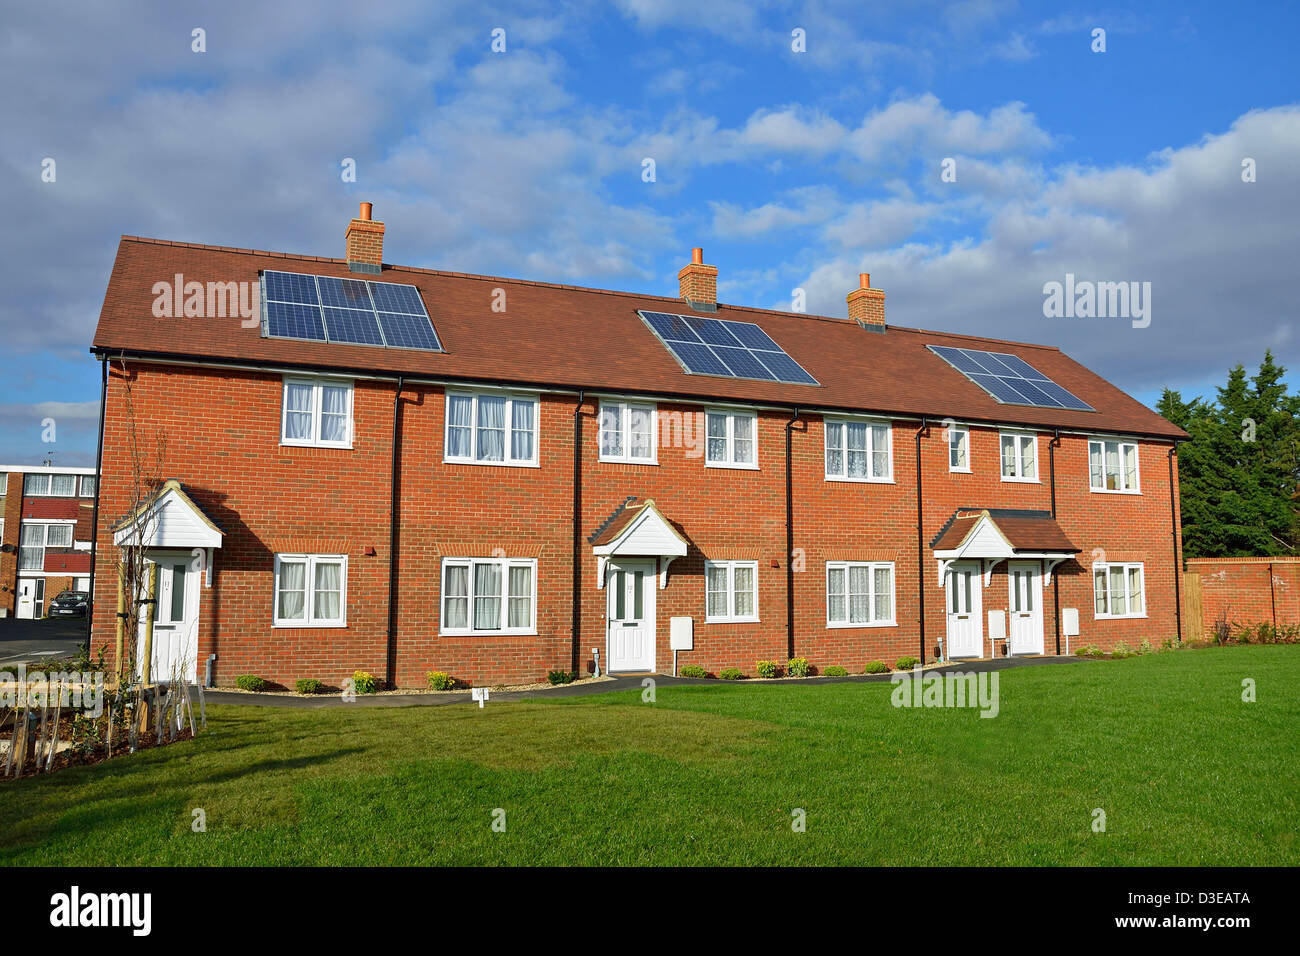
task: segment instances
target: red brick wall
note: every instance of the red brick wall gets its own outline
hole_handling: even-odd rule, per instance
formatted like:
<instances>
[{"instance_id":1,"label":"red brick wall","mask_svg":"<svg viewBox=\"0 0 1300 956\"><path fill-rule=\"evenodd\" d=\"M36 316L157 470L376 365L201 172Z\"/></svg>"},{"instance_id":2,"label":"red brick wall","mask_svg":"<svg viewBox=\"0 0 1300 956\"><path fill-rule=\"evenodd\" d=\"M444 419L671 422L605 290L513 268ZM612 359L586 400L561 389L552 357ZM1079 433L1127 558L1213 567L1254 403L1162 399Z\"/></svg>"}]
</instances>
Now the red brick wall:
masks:
<instances>
[{"instance_id":1,"label":"red brick wall","mask_svg":"<svg viewBox=\"0 0 1300 956\"><path fill-rule=\"evenodd\" d=\"M133 385L143 433L167 431L166 475L178 478L227 534L215 562L214 588L201 588L200 662L215 651L219 684L249 672L287 684L302 676L336 682L359 667L383 677L386 661L390 445L394 383L355 382L355 447L349 450L280 447L281 375L142 367ZM571 663L573 426L576 396L542 395L539 410L539 469L443 464L444 399L439 386L408 387L403 391L397 654L397 683L420 686L431 668L473 683L532 681ZM785 411L758 412L758 471L706 468L702 454L669 443L662 423L657 465L599 462L597 403L589 398L582 405L581 669L590 667L592 646L604 648L606 591L596 588L597 562L586 539L629 494L652 499L689 539L689 554L671 563L666 589L657 591L657 669L670 670L669 619L678 614L695 618L695 650L679 654L679 664L700 663L711 671L734 665L751 674L757 659L786 660ZM893 425L894 484L825 482L822 417L803 414L793 430L795 652L820 668L836 663L858 671L867 661L919 654L914 422ZM1148 618L1094 621L1090 573L1074 562L1062 566L1044 594L1045 652L1055 652L1053 587L1059 589L1061 607L1078 607L1082 633L1073 643L1159 642L1176 634L1167 444L1141 445L1141 496L1089 493L1086 438L1064 435L1056 456L1058 519L1089 566L1097 548L1109 559L1145 562ZM1040 484L1001 482L997 429L971 429L972 474L949 474L942 426L936 423L922 442L924 574L927 658L945 629L944 596L928 544L957 506L1049 509L1048 433L1039 434ZM438 634L441 558L492 554L538 559L537 636L450 637ZM345 552L350 556L346 629L272 628L272 555L287 550ZM826 560L893 560L897 626L827 630L825 604ZM120 379L113 375L108 386L100 532L101 568L95 611L96 643L112 644L115 591L110 523L127 509L127 463ZM758 562L759 623L706 623L704 561L747 558ZM984 594L983 611L1007 608L1006 565L1000 564ZM697 413L701 407L660 402L659 413Z\"/></svg>"},{"instance_id":2,"label":"red brick wall","mask_svg":"<svg viewBox=\"0 0 1300 956\"><path fill-rule=\"evenodd\" d=\"M5 609L11 618L16 612L17 574L22 502L22 473L8 473L6 494L0 497L0 514L4 519L3 539L0 544L11 546L12 550L0 550L0 607Z\"/></svg>"},{"instance_id":3,"label":"red brick wall","mask_svg":"<svg viewBox=\"0 0 1300 956\"><path fill-rule=\"evenodd\" d=\"M1235 626L1257 625L1266 622L1279 626L1300 623L1300 557L1277 557L1273 558L1211 558L1187 559L1187 572L1200 575L1202 614L1199 623L1200 633L1193 634L1189 626L1188 638L1209 635L1220 618Z\"/></svg>"}]
</instances>

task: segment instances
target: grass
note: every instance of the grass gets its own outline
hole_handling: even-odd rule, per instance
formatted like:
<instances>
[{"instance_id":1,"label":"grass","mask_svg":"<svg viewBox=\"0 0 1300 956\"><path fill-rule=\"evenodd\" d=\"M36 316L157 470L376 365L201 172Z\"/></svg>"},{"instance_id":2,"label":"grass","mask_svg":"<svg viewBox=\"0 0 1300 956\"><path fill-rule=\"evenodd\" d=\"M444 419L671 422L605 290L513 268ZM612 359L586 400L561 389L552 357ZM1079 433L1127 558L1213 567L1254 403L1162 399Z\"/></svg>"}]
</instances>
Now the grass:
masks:
<instances>
[{"instance_id":1,"label":"grass","mask_svg":"<svg viewBox=\"0 0 1300 956\"><path fill-rule=\"evenodd\" d=\"M663 687L652 705L633 692L557 701L394 709L297 710L230 706L210 707L209 734L194 741L0 787L0 864L871 864L1296 865L1300 860L1295 824L1300 783L1300 647L1249 646L1017 669L1000 673L1000 715L982 720L976 710L894 709L888 683ZM1242 678L1256 680L1258 702L1242 703ZM793 809L806 810L807 832L791 832ZM194 807L206 812L207 832L190 829ZM1106 832L1091 831L1094 807L1106 812ZM506 832L491 830L495 808L506 810Z\"/></svg>"}]
</instances>

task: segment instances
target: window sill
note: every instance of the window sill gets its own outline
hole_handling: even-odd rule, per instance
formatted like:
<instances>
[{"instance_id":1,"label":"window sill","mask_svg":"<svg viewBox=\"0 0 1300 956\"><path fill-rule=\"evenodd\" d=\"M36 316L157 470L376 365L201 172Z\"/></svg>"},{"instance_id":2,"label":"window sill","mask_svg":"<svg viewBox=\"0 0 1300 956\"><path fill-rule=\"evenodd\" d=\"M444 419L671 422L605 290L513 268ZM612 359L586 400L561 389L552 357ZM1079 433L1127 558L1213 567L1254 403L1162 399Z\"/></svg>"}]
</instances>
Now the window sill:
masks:
<instances>
[{"instance_id":1,"label":"window sill","mask_svg":"<svg viewBox=\"0 0 1300 956\"><path fill-rule=\"evenodd\" d=\"M898 627L897 620L890 620L884 621L865 623L835 623L827 622L826 629L854 629L871 628Z\"/></svg>"},{"instance_id":2,"label":"window sill","mask_svg":"<svg viewBox=\"0 0 1300 956\"><path fill-rule=\"evenodd\" d=\"M860 484L896 484L895 480L891 477L885 478L861 478L826 475L824 481Z\"/></svg>"},{"instance_id":3,"label":"window sill","mask_svg":"<svg viewBox=\"0 0 1300 956\"><path fill-rule=\"evenodd\" d=\"M274 621L272 627L276 629L342 629L347 627L346 621L342 622L300 622Z\"/></svg>"},{"instance_id":4,"label":"window sill","mask_svg":"<svg viewBox=\"0 0 1300 956\"><path fill-rule=\"evenodd\" d=\"M949 467L949 473L962 474L971 474L973 473L971 468L957 468Z\"/></svg>"},{"instance_id":5,"label":"window sill","mask_svg":"<svg viewBox=\"0 0 1300 956\"><path fill-rule=\"evenodd\" d=\"M482 467L527 468L540 468L540 462L481 461L470 459L455 459L443 457L443 464Z\"/></svg>"},{"instance_id":6,"label":"window sill","mask_svg":"<svg viewBox=\"0 0 1300 956\"><path fill-rule=\"evenodd\" d=\"M504 629L482 630L453 629L438 631L438 637L460 637L521 636L537 636L538 632L534 629Z\"/></svg>"},{"instance_id":7,"label":"window sill","mask_svg":"<svg viewBox=\"0 0 1300 956\"><path fill-rule=\"evenodd\" d=\"M1037 478L1029 478L1011 477L1003 475L1000 480L1005 483L1042 484L1041 479Z\"/></svg>"},{"instance_id":8,"label":"window sill","mask_svg":"<svg viewBox=\"0 0 1300 956\"><path fill-rule=\"evenodd\" d=\"M354 446L350 443L342 444L287 440L281 439L280 444L281 447L297 448L315 448L339 450L352 450Z\"/></svg>"},{"instance_id":9,"label":"window sill","mask_svg":"<svg viewBox=\"0 0 1300 956\"><path fill-rule=\"evenodd\" d=\"M597 462L602 463L625 465L635 465L658 466L659 462L655 459L610 458L603 457L599 457Z\"/></svg>"},{"instance_id":10,"label":"window sill","mask_svg":"<svg viewBox=\"0 0 1300 956\"><path fill-rule=\"evenodd\" d=\"M1098 488L1090 486L1089 492L1099 494L1122 495L1131 496L1141 496L1141 490L1125 490Z\"/></svg>"},{"instance_id":11,"label":"window sill","mask_svg":"<svg viewBox=\"0 0 1300 956\"><path fill-rule=\"evenodd\" d=\"M752 623L761 623L760 617L739 617L711 618L706 616L704 624L729 624Z\"/></svg>"},{"instance_id":12,"label":"window sill","mask_svg":"<svg viewBox=\"0 0 1300 956\"><path fill-rule=\"evenodd\" d=\"M708 468L728 470L760 471L759 465L754 464L739 464L715 462L711 462L706 460L705 464Z\"/></svg>"},{"instance_id":13,"label":"window sill","mask_svg":"<svg viewBox=\"0 0 1300 956\"><path fill-rule=\"evenodd\" d=\"M1137 620L1148 619L1147 613L1137 614L1112 615L1106 614L1099 615L1094 612L1094 620Z\"/></svg>"}]
</instances>

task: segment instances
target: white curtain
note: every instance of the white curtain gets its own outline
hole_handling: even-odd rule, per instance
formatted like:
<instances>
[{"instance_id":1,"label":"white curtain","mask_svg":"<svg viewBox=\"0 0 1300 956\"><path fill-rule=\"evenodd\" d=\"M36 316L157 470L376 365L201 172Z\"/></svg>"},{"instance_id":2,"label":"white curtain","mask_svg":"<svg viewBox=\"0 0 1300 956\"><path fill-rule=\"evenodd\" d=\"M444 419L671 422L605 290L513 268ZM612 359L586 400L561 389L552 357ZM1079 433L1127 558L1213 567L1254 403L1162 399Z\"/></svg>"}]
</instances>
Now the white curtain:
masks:
<instances>
[{"instance_id":1,"label":"white curtain","mask_svg":"<svg viewBox=\"0 0 1300 956\"><path fill-rule=\"evenodd\" d=\"M707 572L707 616L712 617L728 617L727 586L727 566L715 566L709 568Z\"/></svg>"},{"instance_id":2,"label":"white curtain","mask_svg":"<svg viewBox=\"0 0 1300 956\"><path fill-rule=\"evenodd\" d=\"M1001 441L1002 463L1002 474L1006 477L1011 477L1015 475L1016 457L1016 441L1014 436L1002 436Z\"/></svg>"},{"instance_id":3,"label":"white curtain","mask_svg":"<svg viewBox=\"0 0 1300 956\"><path fill-rule=\"evenodd\" d=\"M73 543L73 525L48 525L47 547L54 548L71 548Z\"/></svg>"},{"instance_id":4,"label":"white curtain","mask_svg":"<svg viewBox=\"0 0 1300 956\"><path fill-rule=\"evenodd\" d=\"M314 618L318 620L333 621L340 619L341 575L341 564L330 562L319 562L315 565L314 598Z\"/></svg>"},{"instance_id":5,"label":"white curtain","mask_svg":"<svg viewBox=\"0 0 1300 956\"><path fill-rule=\"evenodd\" d=\"M51 481L50 494L56 496L75 496L76 492L76 475L70 475L57 474L50 477Z\"/></svg>"},{"instance_id":6,"label":"white curtain","mask_svg":"<svg viewBox=\"0 0 1300 956\"><path fill-rule=\"evenodd\" d=\"M893 615L892 604L893 597L891 580L892 576L889 568L875 568L874 573L874 612L873 621L886 621L891 620Z\"/></svg>"},{"instance_id":7,"label":"white curtain","mask_svg":"<svg viewBox=\"0 0 1300 956\"><path fill-rule=\"evenodd\" d=\"M827 423L825 435L826 475L840 475L844 474L842 453L843 441L842 431L844 426L839 423Z\"/></svg>"},{"instance_id":8,"label":"white curtain","mask_svg":"<svg viewBox=\"0 0 1300 956\"><path fill-rule=\"evenodd\" d=\"M1109 569L1110 577L1109 595L1111 604L1110 612L1114 614L1127 614L1127 605L1125 585L1125 573L1123 567L1113 567Z\"/></svg>"},{"instance_id":9,"label":"white curtain","mask_svg":"<svg viewBox=\"0 0 1300 956\"><path fill-rule=\"evenodd\" d=\"M739 617L753 616L755 612L755 568L748 566L735 566L733 572L734 577L735 607L734 614Z\"/></svg>"},{"instance_id":10,"label":"white curtain","mask_svg":"<svg viewBox=\"0 0 1300 956\"><path fill-rule=\"evenodd\" d=\"M622 432L622 420L623 406L619 404L601 406L600 434L601 454L606 457L621 457L623 453Z\"/></svg>"},{"instance_id":11,"label":"white curtain","mask_svg":"<svg viewBox=\"0 0 1300 956\"><path fill-rule=\"evenodd\" d=\"M21 526L19 567L23 570L43 570L43 552L45 540L45 525L25 524Z\"/></svg>"},{"instance_id":12,"label":"white curtain","mask_svg":"<svg viewBox=\"0 0 1300 956\"><path fill-rule=\"evenodd\" d=\"M1106 482L1105 487L1110 490L1121 490L1121 482L1119 458L1120 452L1120 447L1118 443L1106 443L1105 448L1106 472Z\"/></svg>"},{"instance_id":13,"label":"white curtain","mask_svg":"<svg viewBox=\"0 0 1300 956\"><path fill-rule=\"evenodd\" d=\"M865 424L853 423L845 426L847 430L847 477L862 478L867 477L867 448L868 430Z\"/></svg>"},{"instance_id":14,"label":"white curtain","mask_svg":"<svg viewBox=\"0 0 1300 956\"><path fill-rule=\"evenodd\" d=\"M829 620L834 623L847 623L845 584L845 570L841 568L830 568L828 572L828 612Z\"/></svg>"},{"instance_id":15,"label":"white curtain","mask_svg":"<svg viewBox=\"0 0 1300 956\"><path fill-rule=\"evenodd\" d=\"M879 425L872 425L871 429L872 443L872 477L886 477L889 472L889 451L887 426Z\"/></svg>"},{"instance_id":16,"label":"white curtain","mask_svg":"<svg viewBox=\"0 0 1300 956\"><path fill-rule=\"evenodd\" d=\"M474 565L474 584L475 604L473 625L475 629L486 630L500 629L501 623L501 588L502 582L501 565L494 563L480 563Z\"/></svg>"},{"instance_id":17,"label":"white curtain","mask_svg":"<svg viewBox=\"0 0 1300 956\"><path fill-rule=\"evenodd\" d=\"M505 419L505 409L506 401L502 396L478 397L478 461L504 461Z\"/></svg>"},{"instance_id":18,"label":"white curtain","mask_svg":"<svg viewBox=\"0 0 1300 956\"><path fill-rule=\"evenodd\" d=\"M533 460L534 412L535 407L533 401L513 400L511 404L512 408L512 459L519 461L529 461Z\"/></svg>"},{"instance_id":19,"label":"white curtain","mask_svg":"<svg viewBox=\"0 0 1300 956\"><path fill-rule=\"evenodd\" d=\"M467 396L451 396L448 407L447 449L446 454L448 458L469 458L472 454L472 412L473 400Z\"/></svg>"},{"instance_id":20,"label":"white curtain","mask_svg":"<svg viewBox=\"0 0 1300 956\"><path fill-rule=\"evenodd\" d=\"M532 582L532 568L528 566L514 566L509 569L509 593L508 626L512 628L525 628L531 626Z\"/></svg>"},{"instance_id":21,"label":"white curtain","mask_svg":"<svg viewBox=\"0 0 1300 956\"><path fill-rule=\"evenodd\" d=\"M1136 567L1128 569L1128 576L1129 588L1128 592L1129 600L1129 613L1138 614L1143 613L1142 576L1142 570Z\"/></svg>"},{"instance_id":22,"label":"white curtain","mask_svg":"<svg viewBox=\"0 0 1300 956\"><path fill-rule=\"evenodd\" d=\"M1126 444L1123 448L1125 490L1136 490L1137 486L1137 471L1136 446Z\"/></svg>"},{"instance_id":23,"label":"white curtain","mask_svg":"<svg viewBox=\"0 0 1300 956\"><path fill-rule=\"evenodd\" d=\"M1027 478L1031 478L1035 477L1035 441L1031 438L1023 437L1019 439L1021 446L1021 472L1020 477Z\"/></svg>"},{"instance_id":24,"label":"white curtain","mask_svg":"<svg viewBox=\"0 0 1300 956\"><path fill-rule=\"evenodd\" d=\"M1099 569L1094 572L1094 591L1095 613L1100 614L1105 614L1108 609L1108 604L1106 594L1106 573L1104 569Z\"/></svg>"},{"instance_id":25,"label":"white curtain","mask_svg":"<svg viewBox=\"0 0 1300 956\"><path fill-rule=\"evenodd\" d=\"M1095 488L1105 488L1104 479L1102 443L1090 443L1089 450L1090 476L1090 485Z\"/></svg>"},{"instance_id":26,"label":"white curtain","mask_svg":"<svg viewBox=\"0 0 1300 956\"><path fill-rule=\"evenodd\" d=\"M446 580L446 592L444 596L444 613L443 626L447 628L467 628L469 624L468 618L469 568L462 565L455 565L447 567Z\"/></svg>"},{"instance_id":27,"label":"white curtain","mask_svg":"<svg viewBox=\"0 0 1300 956\"><path fill-rule=\"evenodd\" d=\"M754 419L746 415L738 415L733 417L734 462L738 464L754 464L754 443L753 439Z\"/></svg>"},{"instance_id":28,"label":"white curtain","mask_svg":"<svg viewBox=\"0 0 1300 956\"><path fill-rule=\"evenodd\" d=\"M653 459L652 438L652 421L650 409L633 407L629 411L629 435L630 457L640 459Z\"/></svg>"},{"instance_id":29,"label":"white curtain","mask_svg":"<svg viewBox=\"0 0 1300 956\"><path fill-rule=\"evenodd\" d=\"M300 620L305 618L305 600L306 564L302 562L282 562L280 566L278 606L278 617L282 620Z\"/></svg>"},{"instance_id":30,"label":"white curtain","mask_svg":"<svg viewBox=\"0 0 1300 956\"><path fill-rule=\"evenodd\" d=\"M855 624L866 623L870 618L870 568L863 566L854 566L849 569L850 621Z\"/></svg>"},{"instance_id":31,"label":"white curtain","mask_svg":"<svg viewBox=\"0 0 1300 956\"><path fill-rule=\"evenodd\" d=\"M347 388L334 386L323 386L322 391L321 441L344 442L348 440L346 425L347 421Z\"/></svg>"},{"instance_id":32,"label":"white curtain","mask_svg":"<svg viewBox=\"0 0 1300 956\"><path fill-rule=\"evenodd\" d=\"M712 462L727 462L726 445L727 416L710 412L707 416L707 438L708 460Z\"/></svg>"},{"instance_id":33,"label":"white curtain","mask_svg":"<svg viewBox=\"0 0 1300 956\"><path fill-rule=\"evenodd\" d=\"M313 387L310 385L290 383L286 389L285 439L310 440L312 436L312 407Z\"/></svg>"}]
</instances>

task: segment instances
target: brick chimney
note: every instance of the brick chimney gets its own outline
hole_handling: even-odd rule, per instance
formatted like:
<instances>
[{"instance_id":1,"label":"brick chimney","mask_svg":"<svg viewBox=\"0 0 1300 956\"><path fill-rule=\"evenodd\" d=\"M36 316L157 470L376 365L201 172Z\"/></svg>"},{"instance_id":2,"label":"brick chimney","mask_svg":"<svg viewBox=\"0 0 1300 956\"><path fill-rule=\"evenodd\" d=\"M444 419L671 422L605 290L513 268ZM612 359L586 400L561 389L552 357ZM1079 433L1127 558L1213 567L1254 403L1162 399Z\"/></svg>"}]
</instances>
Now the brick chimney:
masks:
<instances>
[{"instance_id":1,"label":"brick chimney","mask_svg":"<svg viewBox=\"0 0 1300 956\"><path fill-rule=\"evenodd\" d=\"M383 250L384 223L371 220L372 204L368 202L361 202L358 217L351 220L346 232L346 260L350 271L371 274L380 274L381 270Z\"/></svg>"},{"instance_id":2,"label":"brick chimney","mask_svg":"<svg viewBox=\"0 0 1300 956\"><path fill-rule=\"evenodd\" d=\"M885 326L884 306L885 294L882 290L871 288L869 272L859 274L860 287L851 291L847 296L849 318L866 327L883 331Z\"/></svg>"},{"instance_id":3,"label":"brick chimney","mask_svg":"<svg viewBox=\"0 0 1300 956\"><path fill-rule=\"evenodd\" d=\"M702 248L697 247L692 249L692 262L681 269L678 274L680 295L692 308L701 311L715 311L717 306L717 266L703 264Z\"/></svg>"}]
</instances>

